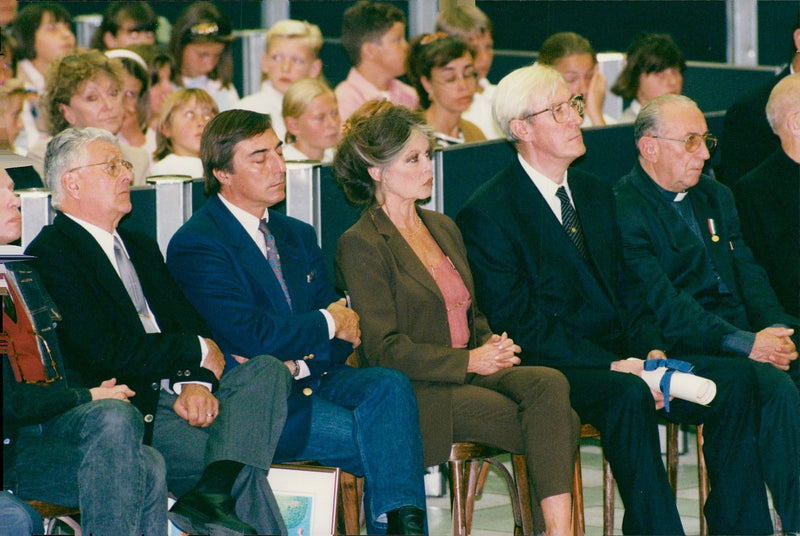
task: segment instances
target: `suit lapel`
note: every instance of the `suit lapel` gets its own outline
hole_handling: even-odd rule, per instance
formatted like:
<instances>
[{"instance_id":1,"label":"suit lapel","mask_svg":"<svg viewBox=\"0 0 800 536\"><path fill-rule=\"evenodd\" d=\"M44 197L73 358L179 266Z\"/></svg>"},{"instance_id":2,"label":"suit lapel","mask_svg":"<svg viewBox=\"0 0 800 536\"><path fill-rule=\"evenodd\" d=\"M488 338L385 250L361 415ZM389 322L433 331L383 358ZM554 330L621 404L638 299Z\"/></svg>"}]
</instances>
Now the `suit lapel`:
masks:
<instances>
[{"instance_id":1,"label":"suit lapel","mask_svg":"<svg viewBox=\"0 0 800 536\"><path fill-rule=\"evenodd\" d=\"M435 281L416 254L384 212L378 207L369 208L372 220L377 230L385 239L389 248L394 254L397 262L401 270L413 278L422 286L438 297L444 303L444 299ZM439 240L434 234L434 238Z\"/></svg>"},{"instance_id":2,"label":"suit lapel","mask_svg":"<svg viewBox=\"0 0 800 536\"><path fill-rule=\"evenodd\" d=\"M260 287L275 311L288 314L290 310L278 281L265 257L249 235L238 221L217 197L213 197L207 203L211 215L219 229L221 236L225 238L239 261L242 268ZM280 251L282 263L283 256L276 235L276 245Z\"/></svg>"}]
</instances>

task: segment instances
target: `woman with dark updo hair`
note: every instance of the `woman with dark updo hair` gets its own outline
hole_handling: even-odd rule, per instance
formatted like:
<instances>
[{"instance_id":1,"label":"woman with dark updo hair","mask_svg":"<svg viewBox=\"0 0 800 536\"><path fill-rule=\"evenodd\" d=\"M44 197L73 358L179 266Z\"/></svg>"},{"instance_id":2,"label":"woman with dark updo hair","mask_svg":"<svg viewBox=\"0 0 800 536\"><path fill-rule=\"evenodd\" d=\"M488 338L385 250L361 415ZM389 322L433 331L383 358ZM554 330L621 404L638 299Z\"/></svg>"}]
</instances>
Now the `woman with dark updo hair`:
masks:
<instances>
[{"instance_id":1,"label":"woman with dark updo hair","mask_svg":"<svg viewBox=\"0 0 800 536\"><path fill-rule=\"evenodd\" d=\"M422 115L382 100L365 103L348 120L334 160L334 173L350 201L365 208L360 220L340 237L335 257L337 285L349 292L352 308L359 314L362 344L356 349L361 366L381 366L399 370L408 375L417 396L425 466L438 465L448 459L452 442L472 441L526 455L532 498L541 505L548 536L571 535L571 486L580 425L576 414L570 408L568 383L562 373L547 367L518 367L520 347L504 334L494 334L474 301L475 290L461 234L453 221L443 214L419 208L416 203L431 196L432 178L431 152L436 140Z\"/></svg>"}]
</instances>

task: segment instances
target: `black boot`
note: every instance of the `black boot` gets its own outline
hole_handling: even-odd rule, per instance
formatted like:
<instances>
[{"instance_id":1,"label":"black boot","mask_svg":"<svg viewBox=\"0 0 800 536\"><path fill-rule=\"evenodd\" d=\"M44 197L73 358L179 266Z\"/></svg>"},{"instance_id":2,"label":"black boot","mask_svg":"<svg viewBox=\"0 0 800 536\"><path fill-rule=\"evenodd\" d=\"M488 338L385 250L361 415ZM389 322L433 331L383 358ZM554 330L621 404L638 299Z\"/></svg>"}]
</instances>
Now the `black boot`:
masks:
<instances>
[{"instance_id":1,"label":"black boot","mask_svg":"<svg viewBox=\"0 0 800 536\"><path fill-rule=\"evenodd\" d=\"M425 512L418 508L411 506L405 506L398 509L387 512L387 535L425 535L424 527Z\"/></svg>"}]
</instances>

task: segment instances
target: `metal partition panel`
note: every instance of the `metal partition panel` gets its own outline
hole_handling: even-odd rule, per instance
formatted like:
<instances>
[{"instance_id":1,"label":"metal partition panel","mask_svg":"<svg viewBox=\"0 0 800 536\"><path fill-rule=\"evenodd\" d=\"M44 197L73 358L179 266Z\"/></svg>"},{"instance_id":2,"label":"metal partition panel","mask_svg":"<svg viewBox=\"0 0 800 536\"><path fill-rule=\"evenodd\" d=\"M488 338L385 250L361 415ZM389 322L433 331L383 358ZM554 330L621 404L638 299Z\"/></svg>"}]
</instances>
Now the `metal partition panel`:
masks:
<instances>
[{"instance_id":1,"label":"metal partition panel","mask_svg":"<svg viewBox=\"0 0 800 536\"><path fill-rule=\"evenodd\" d=\"M35 189L37 190L21 190L17 192L21 200L22 223L21 238L20 244L23 249L27 247L30 243L38 234L42 228L51 222L53 215L50 206L50 192L47 190Z\"/></svg>"},{"instance_id":2,"label":"metal partition panel","mask_svg":"<svg viewBox=\"0 0 800 536\"><path fill-rule=\"evenodd\" d=\"M248 30L239 30L234 32L234 36L240 41L241 47L242 96L247 96L259 91L261 84L262 71L261 66L261 58L265 51L266 43L266 29L252 29Z\"/></svg>"},{"instance_id":3,"label":"metal partition panel","mask_svg":"<svg viewBox=\"0 0 800 536\"><path fill-rule=\"evenodd\" d=\"M192 177L183 175L174 175L172 176L161 176L148 178L148 183L155 186L156 238L163 255L166 255L167 246L174 233L192 216Z\"/></svg>"},{"instance_id":4,"label":"metal partition panel","mask_svg":"<svg viewBox=\"0 0 800 536\"><path fill-rule=\"evenodd\" d=\"M319 232L319 165L311 162L294 162L287 163L286 180L286 214L314 226L317 230L318 242L321 238Z\"/></svg>"}]
</instances>

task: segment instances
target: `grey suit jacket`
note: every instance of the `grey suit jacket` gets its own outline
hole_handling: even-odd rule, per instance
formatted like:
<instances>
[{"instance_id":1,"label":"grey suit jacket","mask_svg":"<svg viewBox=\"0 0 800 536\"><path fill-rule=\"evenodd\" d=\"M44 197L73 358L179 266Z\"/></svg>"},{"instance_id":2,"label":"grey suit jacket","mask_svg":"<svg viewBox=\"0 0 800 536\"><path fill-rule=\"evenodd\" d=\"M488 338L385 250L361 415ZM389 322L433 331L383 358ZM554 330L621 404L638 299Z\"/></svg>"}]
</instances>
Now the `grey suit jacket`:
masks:
<instances>
[{"instance_id":1,"label":"grey suit jacket","mask_svg":"<svg viewBox=\"0 0 800 536\"><path fill-rule=\"evenodd\" d=\"M466 383L469 351L452 347L444 299L434 279L381 208L374 207L364 212L360 220L339 238L336 254L337 286L349 292L353 307L361 318L362 344L357 350L361 363L400 370L409 377L417 395L426 467L447 460L452 441L452 388ZM442 250L450 258L474 300L468 314L471 332L470 349L479 346L492 335L487 320L474 304L475 292L462 238L454 222L444 215L418 208L418 214Z\"/></svg>"}]
</instances>

